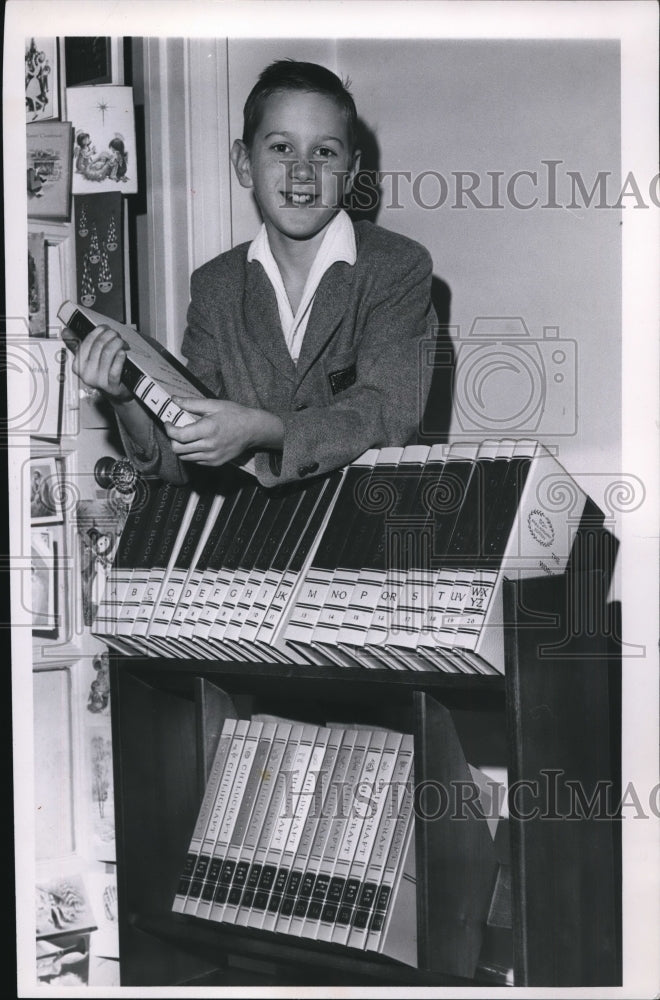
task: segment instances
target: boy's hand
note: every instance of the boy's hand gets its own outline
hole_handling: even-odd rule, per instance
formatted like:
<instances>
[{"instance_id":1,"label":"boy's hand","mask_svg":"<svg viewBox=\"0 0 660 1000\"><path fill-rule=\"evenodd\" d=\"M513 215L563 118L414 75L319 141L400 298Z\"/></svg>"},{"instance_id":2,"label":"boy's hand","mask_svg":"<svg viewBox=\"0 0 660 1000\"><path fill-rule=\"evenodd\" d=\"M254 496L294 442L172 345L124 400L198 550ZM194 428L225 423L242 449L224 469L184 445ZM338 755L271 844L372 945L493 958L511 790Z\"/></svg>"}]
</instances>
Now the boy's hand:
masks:
<instances>
[{"instance_id":1,"label":"boy's hand","mask_svg":"<svg viewBox=\"0 0 660 1000\"><path fill-rule=\"evenodd\" d=\"M132 399L132 393L121 384L121 374L127 354L127 345L120 335L113 329L105 325L100 325L90 332L78 346L72 365L72 369L88 387L100 390L114 403L121 403ZM69 339L64 332L64 340Z\"/></svg>"},{"instance_id":2,"label":"boy's hand","mask_svg":"<svg viewBox=\"0 0 660 1000\"><path fill-rule=\"evenodd\" d=\"M222 465L241 455L244 451L255 448L282 448L284 434L282 422L276 415L263 410L249 408L230 401L208 399L176 398L175 402L184 410L200 417L196 422L180 429L166 422L165 429L172 443L172 451L183 460L214 467Z\"/></svg>"}]
</instances>

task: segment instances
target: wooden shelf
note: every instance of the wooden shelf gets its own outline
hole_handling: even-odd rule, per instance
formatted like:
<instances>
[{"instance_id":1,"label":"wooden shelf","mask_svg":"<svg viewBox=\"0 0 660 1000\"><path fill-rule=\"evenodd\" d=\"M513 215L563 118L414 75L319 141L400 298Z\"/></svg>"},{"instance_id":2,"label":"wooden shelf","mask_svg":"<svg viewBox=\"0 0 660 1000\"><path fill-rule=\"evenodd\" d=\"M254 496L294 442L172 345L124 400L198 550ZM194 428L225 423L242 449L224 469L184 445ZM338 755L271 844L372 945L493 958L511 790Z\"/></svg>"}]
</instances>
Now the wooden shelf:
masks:
<instances>
[{"instance_id":1,"label":"wooden shelf","mask_svg":"<svg viewBox=\"0 0 660 1000\"><path fill-rule=\"evenodd\" d=\"M415 734L415 781L449 784L466 778L468 765L499 756L508 770L509 783L538 781L545 772L560 771L590 794L600 780L619 788L620 706L618 650L607 629L612 617L604 613L602 631L585 633L579 620L565 621L576 581L556 576L508 586L509 629L506 677L191 660L113 657L111 675L122 981L123 985L242 984L475 986L480 982L475 970L497 865L483 819L465 825L450 818L416 823L418 891L418 968L339 946L220 924L170 911L223 718L265 712L316 723L339 721L391 726ZM516 985L571 986L615 985L620 982L620 832L617 820L526 822L514 815L510 821L513 918L513 964ZM581 590L594 582L581 575Z\"/></svg>"}]
</instances>

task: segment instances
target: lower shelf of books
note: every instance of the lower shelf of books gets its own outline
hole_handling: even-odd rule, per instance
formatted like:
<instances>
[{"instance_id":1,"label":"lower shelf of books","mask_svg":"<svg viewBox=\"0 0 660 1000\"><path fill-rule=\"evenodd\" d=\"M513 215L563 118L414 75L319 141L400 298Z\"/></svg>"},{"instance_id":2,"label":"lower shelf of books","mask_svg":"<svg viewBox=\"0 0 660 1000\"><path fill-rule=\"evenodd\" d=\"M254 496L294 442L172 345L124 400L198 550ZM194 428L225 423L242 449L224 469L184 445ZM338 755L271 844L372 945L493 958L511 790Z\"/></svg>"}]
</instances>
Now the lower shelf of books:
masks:
<instances>
[{"instance_id":1,"label":"lower shelf of books","mask_svg":"<svg viewBox=\"0 0 660 1000\"><path fill-rule=\"evenodd\" d=\"M325 983L335 965L336 978L362 976L373 982L505 981L511 966L511 918L495 963L487 921L497 883L500 900L507 882L497 875L508 863L506 822L499 820L496 802L499 782L471 765L489 761L506 780L503 693L499 680L479 693L445 689L442 700L410 684L352 683L348 700L341 676L284 681L264 674L216 674L141 665L132 661L114 671L120 822L124 830L119 892L126 915L121 970L129 976L136 935L141 945L146 931L171 949L194 943L196 952L256 954L285 968L301 960L301 973ZM419 896L434 892L434 880L441 879L447 903L440 928L425 922ZM510 916L510 902L498 908Z\"/></svg>"}]
</instances>

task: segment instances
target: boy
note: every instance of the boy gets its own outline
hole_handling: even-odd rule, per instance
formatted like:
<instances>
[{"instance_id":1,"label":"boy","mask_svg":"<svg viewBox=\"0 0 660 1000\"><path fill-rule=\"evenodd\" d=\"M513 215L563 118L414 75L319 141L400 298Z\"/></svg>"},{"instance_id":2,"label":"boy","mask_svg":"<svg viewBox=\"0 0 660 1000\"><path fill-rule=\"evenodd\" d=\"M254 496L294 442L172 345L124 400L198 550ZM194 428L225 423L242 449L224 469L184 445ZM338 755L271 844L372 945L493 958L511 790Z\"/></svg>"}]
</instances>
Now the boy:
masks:
<instances>
[{"instance_id":1,"label":"boy","mask_svg":"<svg viewBox=\"0 0 660 1000\"><path fill-rule=\"evenodd\" d=\"M82 345L73 366L87 384L101 389L114 404L128 456L143 471L177 482L186 478L185 462L214 467L253 451L258 478L266 487L301 479L345 465L370 448L404 444L414 435L431 376L421 359L419 342L430 335L435 318L430 299L432 260L419 244L366 222L353 225L341 207L359 167L360 152L355 148L356 109L351 95L333 72L315 64L282 60L265 68L244 107L244 134L232 147L231 158L240 185L253 191L264 222L254 242L236 247L199 268L191 278L191 301L182 349L190 368L219 398L210 400L179 399L179 405L200 418L186 428L157 428L143 409L119 384L125 354L122 340L108 327L99 327Z\"/></svg>"}]
</instances>

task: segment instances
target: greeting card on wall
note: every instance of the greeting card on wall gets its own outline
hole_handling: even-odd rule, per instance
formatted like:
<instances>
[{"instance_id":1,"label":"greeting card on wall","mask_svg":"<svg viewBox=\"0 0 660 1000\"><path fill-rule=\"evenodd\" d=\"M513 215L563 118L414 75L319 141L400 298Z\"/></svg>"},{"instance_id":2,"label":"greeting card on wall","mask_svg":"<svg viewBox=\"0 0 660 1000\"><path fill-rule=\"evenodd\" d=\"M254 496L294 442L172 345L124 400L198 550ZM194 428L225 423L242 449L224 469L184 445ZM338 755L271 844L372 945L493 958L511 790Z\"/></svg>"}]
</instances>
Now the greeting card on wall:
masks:
<instances>
[{"instance_id":1,"label":"greeting card on wall","mask_svg":"<svg viewBox=\"0 0 660 1000\"><path fill-rule=\"evenodd\" d=\"M46 271L46 245L44 233L30 233L28 237L28 302L29 330L30 336L38 337L47 336L47 294Z\"/></svg>"},{"instance_id":2,"label":"greeting card on wall","mask_svg":"<svg viewBox=\"0 0 660 1000\"><path fill-rule=\"evenodd\" d=\"M25 86L26 122L57 118L59 111L58 86L58 59L57 38L26 38L25 53Z\"/></svg>"},{"instance_id":3,"label":"greeting card on wall","mask_svg":"<svg viewBox=\"0 0 660 1000\"><path fill-rule=\"evenodd\" d=\"M123 243L122 234L122 198L118 191L99 194L74 196L74 205L77 290L77 301L84 305L97 308L107 316L124 323Z\"/></svg>"},{"instance_id":4,"label":"greeting card on wall","mask_svg":"<svg viewBox=\"0 0 660 1000\"><path fill-rule=\"evenodd\" d=\"M30 479L30 501L31 523L34 526L49 524L58 524L64 522L64 491L62 485L62 479L57 458L53 456L41 456L30 459L29 465Z\"/></svg>"},{"instance_id":5,"label":"greeting card on wall","mask_svg":"<svg viewBox=\"0 0 660 1000\"><path fill-rule=\"evenodd\" d=\"M107 862L115 862L115 846L114 797L112 774L112 742L110 726L110 719L105 719L105 725L94 725L86 728L87 752L89 771L89 788L92 832L93 838L92 846L95 859Z\"/></svg>"},{"instance_id":6,"label":"greeting card on wall","mask_svg":"<svg viewBox=\"0 0 660 1000\"><path fill-rule=\"evenodd\" d=\"M36 885L36 929L37 937L55 938L64 933L68 934L89 932L96 929L97 924L90 906L82 876L78 874L55 876Z\"/></svg>"},{"instance_id":7,"label":"greeting card on wall","mask_svg":"<svg viewBox=\"0 0 660 1000\"><path fill-rule=\"evenodd\" d=\"M37 860L42 861L73 854L76 844L73 775L72 711L71 696L71 672L69 667L35 671L33 678L34 732L34 764L35 810L34 814L35 848Z\"/></svg>"},{"instance_id":8,"label":"greeting card on wall","mask_svg":"<svg viewBox=\"0 0 660 1000\"><path fill-rule=\"evenodd\" d=\"M75 129L73 185L73 194L89 194L107 191L120 191L125 194L137 193L137 174L133 96L132 87L108 86L82 87L67 88L67 110Z\"/></svg>"},{"instance_id":9,"label":"greeting card on wall","mask_svg":"<svg viewBox=\"0 0 660 1000\"><path fill-rule=\"evenodd\" d=\"M58 638L58 615L57 546L49 528L31 528L31 587L32 631L34 635L54 639Z\"/></svg>"},{"instance_id":10,"label":"greeting card on wall","mask_svg":"<svg viewBox=\"0 0 660 1000\"><path fill-rule=\"evenodd\" d=\"M27 180L28 218L34 218L57 221L70 221L72 153L73 133L70 122L41 122L27 125Z\"/></svg>"}]
</instances>

